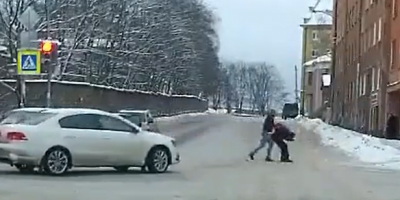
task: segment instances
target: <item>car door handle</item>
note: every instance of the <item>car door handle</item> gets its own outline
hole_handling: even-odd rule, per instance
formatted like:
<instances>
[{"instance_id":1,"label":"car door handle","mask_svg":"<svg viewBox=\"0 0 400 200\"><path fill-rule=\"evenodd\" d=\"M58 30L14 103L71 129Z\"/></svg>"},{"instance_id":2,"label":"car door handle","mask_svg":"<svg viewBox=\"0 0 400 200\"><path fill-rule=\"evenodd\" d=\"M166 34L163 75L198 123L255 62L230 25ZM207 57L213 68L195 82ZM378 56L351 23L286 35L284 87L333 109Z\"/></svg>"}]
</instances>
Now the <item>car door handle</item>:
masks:
<instances>
[{"instance_id":1,"label":"car door handle","mask_svg":"<svg viewBox=\"0 0 400 200\"><path fill-rule=\"evenodd\" d=\"M111 140L111 138L107 137L103 137L104 140Z\"/></svg>"},{"instance_id":2,"label":"car door handle","mask_svg":"<svg viewBox=\"0 0 400 200\"><path fill-rule=\"evenodd\" d=\"M75 136L66 136L63 138L70 139L75 139L77 137Z\"/></svg>"}]
</instances>

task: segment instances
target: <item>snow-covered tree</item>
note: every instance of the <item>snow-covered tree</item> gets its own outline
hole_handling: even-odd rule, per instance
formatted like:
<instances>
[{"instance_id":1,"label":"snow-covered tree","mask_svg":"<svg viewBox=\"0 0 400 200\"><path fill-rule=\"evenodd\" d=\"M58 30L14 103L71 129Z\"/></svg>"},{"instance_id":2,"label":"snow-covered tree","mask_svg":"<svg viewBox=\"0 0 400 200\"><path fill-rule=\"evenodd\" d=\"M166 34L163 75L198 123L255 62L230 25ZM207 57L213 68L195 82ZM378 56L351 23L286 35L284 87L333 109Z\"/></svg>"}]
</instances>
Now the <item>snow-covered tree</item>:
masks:
<instances>
[{"instance_id":1,"label":"snow-covered tree","mask_svg":"<svg viewBox=\"0 0 400 200\"><path fill-rule=\"evenodd\" d=\"M199 0L46 0L2 0L0 4L0 38L5 40L5 45L11 55L9 64L15 62L18 33L20 26L17 17L30 4L44 19L48 10L49 15L50 29L47 31L47 21L43 19L37 28L40 37L45 38L48 32L53 39L58 39L61 43L59 61L59 68L56 75L58 79L63 80L83 81L92 83L130 89L135 89L174 94L203 94L210 95L216 92L219 61L217 56L218 46L218 37L214 28L216 21L214 13L210 10ZM6 72L0 74L3 78Z\"/></svg>"}]
</instances>

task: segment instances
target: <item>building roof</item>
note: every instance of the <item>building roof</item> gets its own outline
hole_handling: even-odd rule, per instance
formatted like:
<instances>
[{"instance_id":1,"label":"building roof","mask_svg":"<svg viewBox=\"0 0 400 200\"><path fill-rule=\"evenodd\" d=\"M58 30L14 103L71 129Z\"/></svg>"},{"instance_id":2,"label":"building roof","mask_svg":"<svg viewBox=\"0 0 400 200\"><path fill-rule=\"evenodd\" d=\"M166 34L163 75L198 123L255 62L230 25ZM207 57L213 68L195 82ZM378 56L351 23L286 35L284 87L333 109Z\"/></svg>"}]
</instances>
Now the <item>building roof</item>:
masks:
<instances>
[{"instance_id":1,"label":"building roof","mask_svg":"<svg viewBox=\"0 0 400 200\"><path fill-rule=\"evenodd\" d=\"M310 28L319 29L323 29L328 30L332 28L332 24L301 24L300 27L305 28Z\"/></svg>"},{"instance_id":2,"label":"building roof","mask_svg":"<svg viewBox=\"0 0 400 200\"><path fill-rule=\"evenodd\" d=\"M331 55L329 54L325 55L324 55L311 60L306 62L307 63L302 64L305 66L310 66L321 63L327 63L331 62L332 58L331 60Z\"/></svg>"},{"instance_id":3,"label":"building roof","mask_svg":"<svg viewBox=\"0 0 400 200\"><path fill-rule=\"evenodd\" d=\"M326 14L333 10L333 0L320 0L317 5L311 5L317 13L310 13L309 16L305 17L305 19L302 25L300 26L304 27L308 27L314 25L322 25L320 24L327 25L331 25L333 21L333 16L331 16L328 14Z\"/></svg>"}]
</instances>

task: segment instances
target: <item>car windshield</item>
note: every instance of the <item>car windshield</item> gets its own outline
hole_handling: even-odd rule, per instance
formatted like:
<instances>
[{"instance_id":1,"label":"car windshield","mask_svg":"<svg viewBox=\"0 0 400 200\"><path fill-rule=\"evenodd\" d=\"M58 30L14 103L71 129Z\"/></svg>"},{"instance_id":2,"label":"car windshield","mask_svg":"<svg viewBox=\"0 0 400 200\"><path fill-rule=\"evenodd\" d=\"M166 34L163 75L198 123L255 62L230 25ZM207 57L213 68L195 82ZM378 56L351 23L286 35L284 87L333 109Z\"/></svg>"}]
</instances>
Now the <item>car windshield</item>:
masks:
<instances>
[{"instance_id":1,"label":"car windshield","mask_svg":"<svg viewBox=\"0 0 400 200\"><path fill-rule=\"evenodd\" d=\"M285 104L284 109L284 111L289 112L297 112L298 108L297 104Z\"/></svg>"},{"instance_id":2,"label":"car windshield","mask_svg":"<svg viewBox=\"0 0 400 200\"><path fill-rule=\"evenodd\" d=\"M55 115L57 115L55 113L51 113L45 112L47 113L42 112L28 111L11 111L4 116L0 123L1 125L8 124L16 124L33 125L37 125L45 121Z\"/></svg>"}]
</instances>

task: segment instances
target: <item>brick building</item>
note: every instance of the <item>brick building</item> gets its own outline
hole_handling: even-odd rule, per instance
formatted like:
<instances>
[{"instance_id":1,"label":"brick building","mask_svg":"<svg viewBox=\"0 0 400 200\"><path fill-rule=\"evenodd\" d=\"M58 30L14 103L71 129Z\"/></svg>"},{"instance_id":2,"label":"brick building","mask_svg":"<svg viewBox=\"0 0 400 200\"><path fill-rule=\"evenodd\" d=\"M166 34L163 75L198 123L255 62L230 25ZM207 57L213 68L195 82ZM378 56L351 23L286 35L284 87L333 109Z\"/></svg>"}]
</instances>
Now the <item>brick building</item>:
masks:
<instances>
[{"instance_id":1,"label":"brick building","mask_svg":"<svg viewBox=\"0 0 400 200\"><path fill-rule=\"evenodd\" d=\"M399 56L400 50L400 27L399 6L400 2L395 0L387 0L387 7L386 18L390 20L389 22L388 30L390 33L390 40L388 45L389 47L388 60L388 64L389 68L387 69L388 79L387 92L388 96L387 100L388 106L388 111L393 114L400 116L400 54Z\"/></svg>"},{"instance_id":2,"label":"brick building","mask_svg":"<svg viewBox=\"0 0 400 200\"><path fill-rule=\"evenodd\" d=\"M334 66L332 78L333 82L333 100L332 105L333 119L344 125L357 129L362 129L370 131L383 130L386 116L386 83L385 71L388 65L387 46L390 35L388 29L391 23L386 23L386 7L385 0L356 0L352 1L344 0L335 0L334 5L334 32L336 35L334 59Z\"/></svg>"},{"instance_id":3,"label":"brick building","mask_svg":"<svg viewBox=\"0 0 400 200\"><path fill-rule=\"evenodd\" d=\"M301 26L303 30L302 49L302 72L301 79L301 109L307 113L312 113L320 107L314 104L313 100L315 96L314 92L315 84L313 80L321 77L316 77L312 70L305 69L310 65L304 65L305 63L330 53L331 47L331 24L321 24L317 22L309 22L306 24L302 24Z\"/></svg>"}]
</instances>

